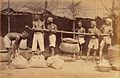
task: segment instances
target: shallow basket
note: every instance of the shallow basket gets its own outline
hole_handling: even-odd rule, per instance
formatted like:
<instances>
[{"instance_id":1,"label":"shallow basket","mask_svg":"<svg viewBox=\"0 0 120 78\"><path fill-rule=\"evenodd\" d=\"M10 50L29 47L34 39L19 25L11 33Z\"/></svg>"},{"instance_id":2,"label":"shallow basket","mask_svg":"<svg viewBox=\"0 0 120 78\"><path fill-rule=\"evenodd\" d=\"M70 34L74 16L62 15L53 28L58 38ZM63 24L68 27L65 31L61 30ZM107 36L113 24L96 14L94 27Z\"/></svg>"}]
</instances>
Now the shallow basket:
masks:
<instances>
[{"instance_id":1,"label":"shallow basket","mask_svg":"<svg viewBox=\"0 0 120 78\"><path fill-rule=\"evenodd\" d=\"M99 66L97 66L97 71L104 72L109 72L111 69L111 67Z\"/></svg>"}]
</instances>

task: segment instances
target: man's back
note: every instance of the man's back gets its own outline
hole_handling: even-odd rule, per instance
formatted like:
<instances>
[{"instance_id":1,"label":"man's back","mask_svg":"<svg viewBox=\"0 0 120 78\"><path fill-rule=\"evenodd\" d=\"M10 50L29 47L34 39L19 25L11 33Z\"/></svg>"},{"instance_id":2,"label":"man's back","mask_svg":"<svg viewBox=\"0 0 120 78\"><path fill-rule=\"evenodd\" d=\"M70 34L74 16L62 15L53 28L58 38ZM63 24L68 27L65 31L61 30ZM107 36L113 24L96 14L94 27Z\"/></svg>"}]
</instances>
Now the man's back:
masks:
<instances>
[{"instance_id":1,"label":"man's back","mask_svg":"<svg viewBox=\"0 0 120 78\"><path fill-rule=\"evenodd\" d=\"M21 36L21 34L19 33L12 32L14 33L9 33L5 36L8 36L10 40L13 40L11 41L16 40L16 38L20 38Z\"/></svg>"}]
</instances>

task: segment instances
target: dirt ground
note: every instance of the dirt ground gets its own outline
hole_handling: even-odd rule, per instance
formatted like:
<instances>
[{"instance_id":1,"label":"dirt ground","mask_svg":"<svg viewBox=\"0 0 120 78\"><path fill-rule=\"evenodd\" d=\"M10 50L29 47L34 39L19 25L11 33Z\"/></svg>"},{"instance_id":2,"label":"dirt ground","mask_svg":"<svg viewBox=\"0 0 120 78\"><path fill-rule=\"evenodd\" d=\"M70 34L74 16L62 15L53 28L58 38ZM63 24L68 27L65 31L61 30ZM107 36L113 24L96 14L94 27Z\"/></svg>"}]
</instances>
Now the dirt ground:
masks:
<instances>
[{"instance_id":1,"label":"dirt ground","mask_svg":"<svg viewBox=\"0 0 120 78\"><path fill-rule=\"evenodd\" d=\"M34 68L18 69L9 69L7 66L5 70L0 71L0 78L120 78L120 71L110 70L110 72L100 72L96 70L96 63L91 62L93 61L88 61L86 64L84 60L85 58L85 56L82 57L82 59L80 59L73 61L68 61L71 59L71 55L67 54L62 54L64 53L58 55L62 56L60 57L65 60L65 61L64 65L62 69L58 70L51 68ZM45 52L48 54L44 54L45 56L49 56L48 55L49 52ZM26 57L25 53L23 53L23 57L24 56ZM21 52L27 52L25 51L21 50L23 51ZM29 53L28 56L30 56Z\"/></svg>"},{"instance_id":2,"label":"dirt ground","mask_svg":"<svg viewBox=\"0 0 120 78\"><path fill-rule=\"evenodd\" d=\"M90 61L86 63L82 60L77 60L73 62L65 62L64 67L62 69L58 70L51 68L35 68L19 69L8 69L0 71L0 78L120 78L120 73L119 71L111 70L109 71L111 72L102 72L96 71L96 64L91 61Z\"/></svg>"}]
</instances>

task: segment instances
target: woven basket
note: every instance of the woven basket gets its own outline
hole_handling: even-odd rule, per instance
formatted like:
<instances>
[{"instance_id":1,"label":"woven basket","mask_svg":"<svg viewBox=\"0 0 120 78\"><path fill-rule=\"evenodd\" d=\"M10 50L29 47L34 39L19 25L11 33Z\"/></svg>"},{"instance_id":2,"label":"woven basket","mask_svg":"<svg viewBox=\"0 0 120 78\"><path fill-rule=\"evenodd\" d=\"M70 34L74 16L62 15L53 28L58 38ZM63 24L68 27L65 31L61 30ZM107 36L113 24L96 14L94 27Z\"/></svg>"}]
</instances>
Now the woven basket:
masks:
<instances>
[{"instance_id":1,"label":"woven basket","mask_svg":"<svg viewBox=\"0 0 120 78\"><path fill-rule=\"evenodd\" d=\"M59 69L63 68L64 64L64 60L62 60L57 54L56 56L52 56L47 59L47 64L50 68L51 67L55 69Z\"/></svg>"},{"instance_id":2,"label":"woven basket","mask_svg":"<svg viewBox=\"0 0 120 78\"><path fill-rule=\"evenodd\" d=\"M11 64L14 68L19 69L23 69L28 68L28 63L26 59L20 55L18 56L17 56L13 59Z\"/></svg>"},{"instance_id":3,"label":"woven basket","mask_svg":"<svg viewBox=\"0 0 120 78\"><path fill-rule=\"evenodd\" d=\"M46 68L47 66L46 65L46 61L44 56L42 55L35 55L30 58L29 67L36 68Z\"/></svg>"}]
</instances>

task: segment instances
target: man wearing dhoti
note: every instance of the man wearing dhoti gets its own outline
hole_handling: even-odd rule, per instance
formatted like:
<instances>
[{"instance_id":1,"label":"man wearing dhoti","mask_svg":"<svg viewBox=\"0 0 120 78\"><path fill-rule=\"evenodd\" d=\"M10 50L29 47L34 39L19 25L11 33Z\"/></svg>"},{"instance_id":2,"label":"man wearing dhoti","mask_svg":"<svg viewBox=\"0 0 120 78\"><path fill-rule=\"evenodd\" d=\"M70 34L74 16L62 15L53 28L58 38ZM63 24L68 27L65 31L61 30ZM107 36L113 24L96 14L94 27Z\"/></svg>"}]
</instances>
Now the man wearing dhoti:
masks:
<instances>
[{"instance_id":1,"label":"man wearing dhoti","mask_svg":"<svg viewBox=\"0 0 120 78\"><path fill-rule=\"evenodd\" d=\"M55 55L55 51L54 51L56 44L56 36L54 31L52 30L57 30L57 26L53 23L53 18L52 17L48 17L47 22L47 29L49 29L49 45L51 52L52 50L52 55Z\"/></svg>"},{"instance_id":2,"label":"man wearing dhoti","mask_svg":"<svg viewBox=\"0 0 120 78\"><path fill-rule=\"evenodd\" d=\"M85 44L84 35L77 35L77 38L79 43L80 51L78 53L78 57L80 54L80 59L82 54L82 49L84 42ZM77 32L80 33L85 33L85 29L86 28L82 27L82 22L80 21L78 21L78 27L76 29Z\"/></svg>"},{"instance_id":3,"label":"man wearing dhoti","mask_svg":"<svg viewBox=\"0 0 120 78\"><path fill-rule=\"evenodd\" d=\"M106 44L108 48L111 46L111 36L113 36L113 32L112 23L112 19L108 18L106 20L106 24L102 26L100 30L101 30L101 33L106 34L110 34L107 36L103 36L102 40L100 44L100 50L99 54L100 58L100 62L102 59L102 52L105 45Z\"/></svg>"},{"instance_id":4,"label":"man wearing dhoti","mask_svg":"<svg viewBox=\"0 0 120 78\"><path fill-rule=\"evenodd\" d=\"M98 39L100 32L99 30L96 26L96 22L95 21L91 21L91 26L88 30L88 32L93 34L95 35L90 36L90 40L88 45L88 49L87 53L86 62L88 61L91 49L95 50L94 51L93 56L93 62L95 62L96 57L96 53L99 47L99 37Z\"/></svg>"},{"instance_id":5,"label":"man wearing dhoti","mask_svg":"<svg viewBox=\"0 0 120 78\"><path fill-rule=\"evenodd\" d=\"M32 47L32 52L36 52L37 50L37 44L39 44L39 48L40 52L43 52L44 50L44 35L42 31L38 31L36 30L45 29L44 22L41 21L38 15L35 15L33 23L33 27L32 28L34 32L33 40Z\"/></svg>"}]
</instances>

